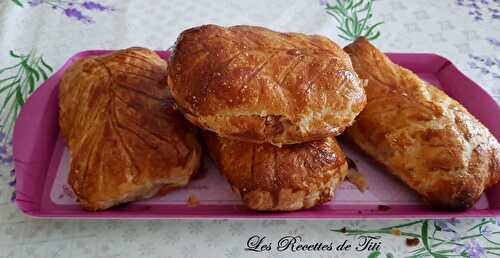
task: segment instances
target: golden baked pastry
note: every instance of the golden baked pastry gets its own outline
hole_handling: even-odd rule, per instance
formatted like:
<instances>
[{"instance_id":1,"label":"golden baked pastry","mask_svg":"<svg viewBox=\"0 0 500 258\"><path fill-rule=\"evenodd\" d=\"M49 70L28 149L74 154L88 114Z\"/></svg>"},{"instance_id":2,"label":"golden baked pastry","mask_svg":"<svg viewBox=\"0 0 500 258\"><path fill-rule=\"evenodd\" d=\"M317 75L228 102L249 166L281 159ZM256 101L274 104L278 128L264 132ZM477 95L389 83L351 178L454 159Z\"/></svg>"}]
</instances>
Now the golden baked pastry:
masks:
<instances>
[{"instance_id":1,"label":"golden baked pastry","mask_svg":"<svg viewBox=\"0 0 500 258\"><path fill-rule=\"evenodd\" d=\"M485 189L497 183L500 178L500 146L496 138L460 104L435 87L425 82L412 72L393 63L382 53L362 37L345 48L350 56L356 71L361 79L368 79L368 85L365 89L368 97L368 104L347 132L357 145L370 156L386 167L387 171L398 177L405 183L420 194L425 200L439 208L454 210L464 210L473 206Z\"/></svg>"},{"instance_id":2,"label":"golden baked pastry","mask_svg":"<svg viewBox=\"0 0 500 258\"><path fill-rule=\"evenodd\" d=\"M364 82L360 81L353 69L347 54L333 42L323 36L311 36L295 33L279 33L261 27L247 26L235 26L226 28L214 25L206 25L185 30L178 38L172 56L169 60L168 83L177 104L188 120L199 126L212 131L223 137L257 143L270 143L276 145L298 143L337 135L350 125L367 102L363 87Z\"/></svg>"},{"instance_id":3,"label":"golden baked pastry","mask_svg":"<svg viewBox=\"0 0 500 258\"><path fill-rule=\"evenodd\" d=\"M299 144L284 146L280 148L269 144L258 144L238 141L220 137L211 132L205 131L204 138L210 154L221 172L231 185L234 192L238 194L249 208L262 211L290 211L313 207L321 204L330 201L336 188L343 180L347 172L347 163L344 155L339 146L333 137L328 137L320 140Z\"/></svg>"},{"instance_id":4,"label":"golden baked pastry","mask_svg":"<svg viewBox=\"0 0 500 258\"><path fill-rule=\"evenodd\" d=\"M168 189L186 185L199 166L201 151L196 135L196 129L185 120L182 115L173 109L173 103L168 101L169 96L168 89L165 85L167 64L152 51L141 48L130 48L105 56L84 58L76 62L64 73L59 90L59 125L71 156L71 166L68 180L82 207L88 210L102 210L118 204L151 197Z\"/></svg>"}]
</instances>

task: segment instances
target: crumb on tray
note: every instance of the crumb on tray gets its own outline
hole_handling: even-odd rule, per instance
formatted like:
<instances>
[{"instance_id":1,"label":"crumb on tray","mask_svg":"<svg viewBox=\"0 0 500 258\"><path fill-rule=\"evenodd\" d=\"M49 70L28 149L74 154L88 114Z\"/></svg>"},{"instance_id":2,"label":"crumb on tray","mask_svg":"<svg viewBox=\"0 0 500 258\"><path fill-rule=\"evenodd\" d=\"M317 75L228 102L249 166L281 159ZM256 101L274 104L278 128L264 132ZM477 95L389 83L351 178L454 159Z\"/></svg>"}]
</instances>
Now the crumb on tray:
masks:
<instances>
[{"instance_id":1,"label":"crumb on tray","mask_svg":"<svg viewBox=\"0 0 500 258\"><path fill-rule=\"evenodd\" d=\"M196 196L192 195L190 195L187 200L187 206L191 208L196 207L199 205L199 200Z\"/></svg>"},{"instance_id":2,"label":"crumb on tray","mask_svg":"<svg viewBox=\"0 0 500 258\"><path fill-rule=\"evenodd\" d=\"M406 245L410 247L412 247L417 246L420 242L418 238L407 238L406 241Z\"/></svg>"},{"instance_id":3,"label":"crumb on tray","mask_svg":"<svg viewBox=\"0 0 500 258\"><path fill-rule=\"evenodd\" d=\"M358 189L360 192L364 192L368 189L368 185L366 179L356 170L352 168L349 168L346 176L347 180L348 181L358 188Z\"/></svg>"},{"instance_id":4,"label":"crumb on tray","mask_svg":"<svg viewBox=\"0 0 500 258\"><path fill-rule=\"evenodd\" d=\"M401 230L397 228L391 228L391 234L396 236L400 236L401 234Z\"/></svg>"}]
</instances>

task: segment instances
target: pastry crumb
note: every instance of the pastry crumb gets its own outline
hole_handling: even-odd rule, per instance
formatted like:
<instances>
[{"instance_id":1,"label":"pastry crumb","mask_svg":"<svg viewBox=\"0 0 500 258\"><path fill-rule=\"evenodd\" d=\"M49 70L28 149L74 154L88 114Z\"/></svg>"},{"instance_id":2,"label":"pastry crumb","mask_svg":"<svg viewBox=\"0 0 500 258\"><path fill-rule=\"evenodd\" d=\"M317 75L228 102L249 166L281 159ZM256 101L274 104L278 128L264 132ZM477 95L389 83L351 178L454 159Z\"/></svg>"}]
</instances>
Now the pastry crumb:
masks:
<instances>
[{"instance_id":1,"label":"pastry crumb","mask_svg":"<svg viewBox=\"0 0 500 258\"><path fill-rule=\"evenodd\" d=\"M401 234L401 230L397 228L392 228L391 230L391 234L396 236L400 236Z\"/></svg>"},{"instance_id":2,"label":"pastry crumb","mask_svg":"<svg viewBox=\"0 0 500 258\"><path fill-rule=\"evenodd\" d=\"M356 170L352 168L349 168L346 177L346 179L356 187L360 192L364 192L368 189L368 185L366 179Z\"/></svg>"},{"instance_id":3,"label":"pastry crumb","mask_svg":"<svg viewBox=\"0 0 500 258\"><path fill-rule=\"evenodd\" d=\"M417 246L420 242L421 241L417 238L407 238L406 241L406 245L410 247L412 247Z\"/></svg>"},{"instance_id":4,"label":"pastry crumb","mask_svg":"<svg viewBox=\"0 0 500 258\"><path fill-rule=\"evenodd\" d=\"M187 200L187 206L191 208L196 207L199 205L199 200L196 196L192 195L190 195Z\"/></svg>"}]
</instances>

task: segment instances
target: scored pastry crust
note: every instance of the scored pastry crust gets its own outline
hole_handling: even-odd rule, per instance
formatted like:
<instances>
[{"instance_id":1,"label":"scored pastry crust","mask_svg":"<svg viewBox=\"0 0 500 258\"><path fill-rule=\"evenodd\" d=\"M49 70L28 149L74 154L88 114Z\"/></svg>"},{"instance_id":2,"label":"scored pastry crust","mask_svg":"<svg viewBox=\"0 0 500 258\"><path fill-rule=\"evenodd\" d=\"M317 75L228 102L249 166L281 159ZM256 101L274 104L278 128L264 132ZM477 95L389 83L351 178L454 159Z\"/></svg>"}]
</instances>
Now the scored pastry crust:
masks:
<instances>
[{"instance_id":1,"label":"scored pastry crust","mask_svg":"<svg viewBox=\"0 0 500 258\"><path fill-rule=\"evenodd\" d=\"M368 104L357 118L353 126L348 129L347 133L360 148L421 195L430 203L441 209L462 210L472 207L485 189L497 183L500 179L500 146L496 138L460 104L435 87L418 78L414 73L391 62L388 58L365 39L361 38L345 48L352 60L354 67L360 78L368 80L367 92Z\"/></svg>"},{"instance_id":2,"label":"scored pastry crust","mask_svg":"<svg viewBox=\"0 0 500 258\"><path fill-rule=\"evenodd\" d=\"M269 143L276 145L298 143L338 135L353 122L366 103L366 98L363 88L364 82L358 79L347 54L331 40L321 36L312 36L296 33L279 33L261 27L247 26L235 26L226 28L214 25L207 25L186 30L180 34L169 62L169 70L168 83L177 104L188 120L199 126L212 131L224 137L248 142Z\"/></svg>"},{"instance_id":3,"label":"scored pastry crust","mask_svg":"<svg viewBox=\"0 0 500 258\"><path fill-rule=\"evenodd\" d=\"M269 144L257 144L238 141L220 137L211 132L205 131L204 136L206 145L212 158L216 163L218 168L231 185L234 192L238 194L249 208L262 211L289 211L313 207L331 200L335 190L342 182L347 172L347 163L344 155L339 146L333 137L328 137L324 139L301 144L287 145L280 148Z\"/></svg>"},{"instance_id":4,"label":"scored pastry crust","mask_svg":"<svg viewBox=\"0 0 500 258\"><path fill-rule=\"evenodd\" d=\"M71 166L68 180L82 207L88 210L101 210L122 203L151 197L163 193L168 189L186 185L191 177L197 170L200 163L201 149L196 137L196 129L186 121L182 115L173 109L173 105L169 98L168 88L165 86L167 63L152 51L141 48L131 48L103 56L86 58L79 60L66 70L59 87L59 123L62 134L69 148L71 159Z\"/></svg>"}]
</instances>

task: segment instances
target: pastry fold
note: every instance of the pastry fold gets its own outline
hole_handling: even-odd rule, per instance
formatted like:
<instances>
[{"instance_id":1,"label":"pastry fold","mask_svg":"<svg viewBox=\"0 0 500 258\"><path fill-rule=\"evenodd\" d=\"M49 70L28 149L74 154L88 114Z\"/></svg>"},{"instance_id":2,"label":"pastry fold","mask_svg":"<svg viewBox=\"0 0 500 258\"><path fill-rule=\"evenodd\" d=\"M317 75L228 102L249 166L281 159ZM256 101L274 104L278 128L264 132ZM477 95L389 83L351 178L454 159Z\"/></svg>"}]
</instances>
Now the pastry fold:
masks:
<instances>
[{"instance_id":1,"label":"pastry fold","mask_svg":"<svg viewBox=\"0 0 500 258\"><path fill-rule=\"evenodd\" d=\"M180 34L169 62L169 70L168 83L177 104L188 120L204 129L212 131L223 137L254 143L270 143L276 145L300 143L340 134L350 125L366 104L366 98L363 88L364 82L360 80L353 69L348 55L332 41L322 36L312 36L296 33L281 33L260 27L250 26L235 26L226 28L214 25L206 25L189 29Z\"/></svg>"},{"instance_id":2,"label":"pastry fold","mask_svg":"<svg viewBox=\"0 0 500 258\"><path fill-rule=\"evenodd\" d=\"M414 73L394 63L364 38L360 38L344 49L350 55L354 68L360 78L369 80L366 89L368 102L366 107L357 118L353 125L346 132L362 150L385 167L387 171L398 177L411 188L417 192L428 202L438 208L452 210L464 210L473 206L485 189L497 183L500 178L500 146L498 141L483 124L482 124L459 103L434 86L422 80Z\"/></svg>"},{"instance_id":3,"label":"pastry fold","mask_svg":"<svg viewBox=\"0 0 500 258\"><path fill-rule=\"evenodd\" d=\"M269 144L255 144L222 138L211 132L205 131L204 136L206 145L212 158L220 171L231 185L234 192L238 194L250 209L265 211L289 211L310 208L322 204L331 200L335 190L342 182L347 172L347 162L343 153L336 141L333 137L328 137L321 140L292 145L287 145L280 148Z\"/></svg>"},{"instance_id":4,"label":"pastry fold","mask_svg":"<svg viewBox=\"0 0 500 258\"><path fill-rule=\"evenodd\" d=\"M201 149L196 136L196 128L189 124L179 112L174 110L165 84L167 63L152 51L142 48L129 48L106 56L90 57L79 60L66 70L59 87L59 123L61 132L68 147L71 158L71 163L68 181L83 208L89 210L102 210L118 204L151 197L172 188L186 185L199 166L201 153Z\"/></svg>"}]
</instances>

